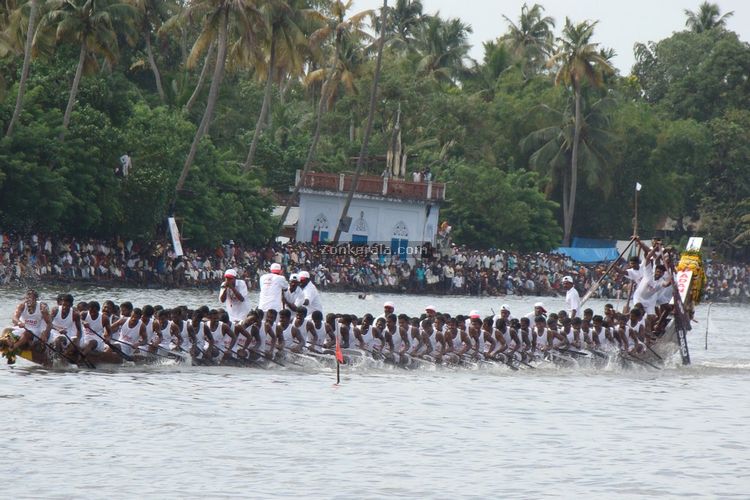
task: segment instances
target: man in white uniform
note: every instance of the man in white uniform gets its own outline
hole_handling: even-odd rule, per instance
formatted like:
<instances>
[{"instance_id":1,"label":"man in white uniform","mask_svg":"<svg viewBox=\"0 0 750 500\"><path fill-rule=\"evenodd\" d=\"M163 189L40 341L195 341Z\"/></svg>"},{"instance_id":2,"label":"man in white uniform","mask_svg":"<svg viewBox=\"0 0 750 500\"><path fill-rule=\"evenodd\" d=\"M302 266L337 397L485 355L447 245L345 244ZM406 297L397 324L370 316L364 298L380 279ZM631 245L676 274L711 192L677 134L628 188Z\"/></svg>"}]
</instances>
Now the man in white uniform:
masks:
<instances>
[{"instance_id":1,"label":"man in white uniform","mask_svg":"<svg viewBox=\"0 0 750 500\"><path fill-rule=\"evenodd\" d=\"M302 290L299 286L299 278L298 274L294 273L290 275L289 282L289 289L284 292L284 301L287 306L291 309L295 308L298 306L302 305L303 301Z\"/></svg>"},{"instance_id":2,"label":"man in white uniform","mask_svg":"<svg viewBox=\"0 0 750 500\"><path fill-rule=\"evenodd\" d=\"M309 273L306 271L302 271L299 273L300 285L302 292L303 301L302 306L307 307L308 318L311 318L312 313L315 311L323 312L321 299L320 298L320 294L316 286L311 282Z\"/></svg>"},{"instance_id":3,"label":"man in white uniform","mask_svg":"<svg viewBox=\"0 0 750 500\"><path fill-rule=\"evenodd\" d=\"M228 314L231 323L234 324L243 321L251 310L251 305L248 299L248 288L245 281L237 278L237 273L235 269L228 269L224 275L225 279L220 288L220 300Z\"/></svg>"},{"instance_id":4,"label":"man in white uniform","mask_svg":"<svg viewBox=\"0 0 750 500\"><path fill-rule=\"evenodd\" d=\"M270 272L262 275L259 281L260 282L259 303L258 308L264 312L272 309L279 313L283 308L282 295L289 287L287 281L281 274L281 264L275 263L270 266Z\"/></svg>"},{"instance_id":5,"label":"man in white uniform","mask_svg":"<svg viewBox=\"0 0 750 500\"><path fill-rule=\"evenodd\" d=\"M579 294L576 288L575 289L573 278L570 276L565 276L562 281L564 289L566 290L566 303L567 307L570 312L570 319L578 317L581 307Z\"/></svg>"}]
</instances>

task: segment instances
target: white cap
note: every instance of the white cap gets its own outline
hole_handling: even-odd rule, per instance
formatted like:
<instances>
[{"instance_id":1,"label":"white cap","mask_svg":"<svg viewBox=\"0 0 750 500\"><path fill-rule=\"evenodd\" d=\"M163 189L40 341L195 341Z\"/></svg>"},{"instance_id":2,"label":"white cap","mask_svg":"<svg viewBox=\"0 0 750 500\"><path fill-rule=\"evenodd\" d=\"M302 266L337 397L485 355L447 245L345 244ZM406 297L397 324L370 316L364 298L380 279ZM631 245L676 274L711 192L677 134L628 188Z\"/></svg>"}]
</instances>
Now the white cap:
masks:
<instances>
[{"instance_id":1,"label":"white cap","mask_svg":"<svg viewBox=\"0 0 750 500\"><path fill-rule=\"evenodd\" d=\"M301 271L298 273L300 281L301 280L308 280L310 279L310 275L308 271Z\"/></svg>"},{"instance_id":2,"label":"white cap","mask_svg":"<svg viewBox=\"0 0 750 500\"><path fill-rule=\"evenodd\" d=\"M500 308L501 311L505 311L510 312L510 306L507 304L502 304Z\"/></svg>"},{"instance_id":3,"label":"white cap","mask_svg":"<svg viewBox=\"0 0 750 500\"><path fill-rule=\"evenodd\" d=\"M384 309L386 307L388 307L395 310L395 304L392 302L385 302L383 305Z\"/></svg>"},{"instance_id":4,"label":"white cap","mask_svg":"<svg viewBox=\"0 0 750 500\"><path fill-rule=\"evenodd\" d=\"M280 273L282 268L281 269L281 265L278 263L272 263L270 267L270 271L273 273Z\"/></svg>"},{"instance_id":5,"label":"white cap","mask_svg":"<svg viewBox=\"0 0 750 500\"><path fill-rule=\"evenodd\" d=\"M540 308L544 311L546 312L546 309L543 303L544 302L537 302L534 304L534 308Z\"/></svg>"},{"instance_id":6,"label":"white cap","mask_svg":"<svg viewBox=\"0 0 750 500\"><path fill-rule=\"evenodd\" d=\"M227 278L236 278L237 276L237 271L234 269L227 269L224 274L224 277Z\"/></svg>"},{"instance_id":7,"label":"white cap","mask_svg":"<svg viewBox=\"0 0 750 500\"><path fill-rule=\"evenodd\" d=\"M433 311L437 312L437 310L435 306L433 305L429 305L425 307L425 311Z\"/></svg>"},{"instance_id":8,"label":"white cap","mask_svg":"<svg viewBox=\"0 0 750 500\"><path fill-rule=\"evenodd\" d=\"M469 318L473 319L480 318L481 318L481 315L478 310L471 310L469 313Z\"/></svg>"},{"instance_id":9,"label":"white cap","mask_svg":"<svg viewBox=\"0 0 750 500\"><path fill-rule=\"evenodd\" d=\"M573 278L570 276L566 276L562 279L562 283L573 283Z\"/></svg>"},{"instance_id":10,"label":"white cap","mask_svg":"<svg viewBox=\"0 0 750 500\"><path fill-rule=\"evenodd\" d=\"M299 277L297 273L292 273L290 276L289 281L299 281Z\"/></svg>"}]
</instances>

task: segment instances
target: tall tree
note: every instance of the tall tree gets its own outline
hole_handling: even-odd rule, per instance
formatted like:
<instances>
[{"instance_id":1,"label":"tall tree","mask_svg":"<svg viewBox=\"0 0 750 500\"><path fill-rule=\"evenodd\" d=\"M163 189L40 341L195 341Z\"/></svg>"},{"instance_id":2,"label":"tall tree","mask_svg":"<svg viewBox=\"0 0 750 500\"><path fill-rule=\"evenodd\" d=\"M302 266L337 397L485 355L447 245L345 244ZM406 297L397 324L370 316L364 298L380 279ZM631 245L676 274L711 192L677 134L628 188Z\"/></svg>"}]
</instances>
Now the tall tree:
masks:
<instances>
[{"instance_id":1,"label":"tall tree","mask_svg":"<svg viewBox=\"0 0 750 500\"><path fill-rule=\"evenodd\" d=\"M468 37L472 32L472 28L458 19L443 20L438 15L427 17L421 25L415 44L420 57L418 64L418 69L421 73L431 76L439 81L455 83L457 79L463 76L466 69L465 63L470 47Z\"/></svg>"},{"instance_id":2,"label":"tall tree","mask_svg":"<svg viewBox=\"0 0 750 500\"><path fill-rule=\"evenodd\" d=\"M378 87L382 65L382 58L385 41L386 31L387 0L383 0L383 5L381 13L381 25L376 62L369 105L368 116L362 144L351 186L339 220L333 241L334 244L339 242L342 231L342 226L347 216L351 201L369 150L369 143L372 130L378 91Z\"/></svg>"},{"instance_id":3,"label":"tall tree","mask_svg":"<svg viewBox=\"0 0 750 500\"><path fill-rule=\"evenodd\" d=\"M198 19L202 24L201 33L194 44L188 59L188 66L193 67L202 54L216 41L217 48L216 60L206 106L203 116L195 134L176 186L172 206L183 188L190 169L195 159L200 141L208 131L213 115L219 92L224 75L227 55L230 21L237 31L251 43L258 28L259 13L253 0L196 0L182 15L189 19Z\"/></svg>"},{"instance_id":4,"label":"tall tree","mask_svg":"<svg viewBox=\"0 0 750 500\"><path fill-rule=\"evenodd\" d=\"M324 27L313 33L313 39L324 40L332 36L334 48L329 68L317 70L309 75L307 80L311 82L323 79L323 83L317 111L315 128L302 173L289 198L279 223L276 233L280 232L291 208L292 203L298 195L301 186L313 163L322 128L322 119L333 96L338 82L343 82L346 89L352 93L355 89L355 79L354 72L341 57L342 45L348 42L352 45L360 39L368 36L362 29L363 18L372 14L372 10L363 11L346 18L346 13L351 7L353 0L342 1L336 0L332 3L331 16Z\"/></svg>"},{"instance_id":5,"label":"tall tree","mask_svg":"<svg viewBox=\"0 0 750 500\"><path fill-rule=\"evenodd\" d=\"M734 12L731 11L721 15L720 6L706 1L700 4L698 11L692 11L686 8L684 12L687 18L685 24L690 30L696 33L700 33L714 29L725 29L727 19L733 16Z\"/></svg>"},{"instance_id":6,"label":"tall tree","mask_svg":"<svg viewBox=\"0 0 750 500\"><path fill-rule=\"evenodd\" d=\"M550 59L547 65L557 67L555 81L556 85L563 85L572 90L574 98L574 131L571 149L570 172L567 207L564 206L563 229L563 246L569 246L571 239L575 208L578 174L579 150L583 123L582 94L587 84L593 87L601 87L604 74L613 73L613 68L598 49L598 44L591 41L597 22L584 21L575 25L567 17L562 36L559 40L559 46L557 51Z\"/></svg>"},{"instance_id":7,"label":"tall tree","mask_svg":"<svg viewBox=\"0 0 750 500\"><path fill-rule=\"evenodd\" d=\"M50 10L42 21L44 29L54 30L57 43L70 43L79 47L79 58L63 119L62 130L58 139L63 140L67 131L74 106L81 78L84 72L95 72L99 66L96 55L103 56L108 63L112 64L116 61L118 53L118 31L130 40L133 40L132 22L136 11L130 5L109 0L50 0L49 4Z\"/></svg>"},{"instance_id":8,"label":"tall tree","mask_svg":"<svg viewBox=\"0 0 750 500\"><path fill-rule=\"evenodd\" d=\"M544 16L544 7L535 3L530 9L525 2L522 7L520 16L517 24L503 14L503 18L509 23L508 33L502 38L507 41L517 57L519 57L523 74L527 78L538 72L545 64L547 59L553 50L554 40L553 30L555 26L555 20L549 16Z\"/></svg>"},{"instance_id":9,"label":"tall tree","mask_svg":"<svg viewBox=\"0 0 750 500\"><path fill-rule=\"evenodd\" d=\"M166 102L166 98L159 69L155 59L151 41L151 37L157 32L166 21L179 13L180 6L175 0L131 0L138 12L138 21L137 23L140 34L144 41L148 63L154 76L155 84L162 104Z\"/></svg>"},{"instance_id":10,"label":"tall tree","mask_svg":"<svg viewBox=\"0 0 750 500\"><path fill-rule=\"evenodd\" d=\"M36 27L37 16L39 11L39 0L30 0L28 3L29 12L28 13L28 22L26 32L26 37L24 47L24 56L20 80L19 81L18 91L14 111L6 132L6 137L12 135L14 127L18 120L21 112L31 60L32 52L32 43Z\"/></svg>"},{"instance_id":11,"label":"tall tree","mask_svg":"<svg viewBox=\"0 0 750 500\"><path fill-rule=\"evenodd\" d=\"M266 19L268 58L266 64L266 79L263 102L243 169L248 170L252 168L260 136L265 126L270 109L274 75L278 64L277 59L281 52L285 55L286 65L301 68L301 60L307 48L307 41L304 24L305 20L314 14L313 10L302 8L301 0L266 0L260 9Z\"/></svg>"}]
</instances>

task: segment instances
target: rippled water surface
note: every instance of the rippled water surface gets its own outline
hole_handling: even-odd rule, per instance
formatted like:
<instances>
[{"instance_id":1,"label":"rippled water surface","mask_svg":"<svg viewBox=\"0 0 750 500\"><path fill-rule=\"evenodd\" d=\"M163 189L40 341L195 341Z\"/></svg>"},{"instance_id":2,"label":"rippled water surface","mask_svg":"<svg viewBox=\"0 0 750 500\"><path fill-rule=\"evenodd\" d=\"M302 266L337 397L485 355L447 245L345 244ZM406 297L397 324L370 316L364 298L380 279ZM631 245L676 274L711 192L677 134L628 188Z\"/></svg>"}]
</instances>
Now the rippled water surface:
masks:
<instances>
[{"instance_id":1,"label":"rippled water surface","mask_svg":"<svg viewBox=\"0 0 750 500\"><path fill-rule=\"evenodd\" d=\"M750 497L750 358L747 328L750 309L715 303L710 311L708 350L703 349L708 306L701 306L689 337L693 366L651 370L540 369L511 372L501 367L489 370L424 370L409 372L369 364L342 370L342 386L333 386L335 374L328 368L264 369L177 366L125 367L107 371L52 371L21 364L15 367L0 366L0 409L5 423L0 465L6 476L2 498L95 498L268 497L369 498L373 497L436 498L557 498ZM324 294L324 307L341 312L380 312L383 300L395 300L398 311L416 314L429 302L454 315L476 308L485 314L498 309L502 300L447 297L381 296L361 301L351 294ZM216 305L216 293L202 291L112 290L76 290L76 300L107 299L166 305ZM0 289L0 316L7 323L23 291ZM515 315L529 312L535 299L506 299ZM50 302L59 289L42 290L42 299ZM544 300L551 309L563 308L563 300ZM592 301L591 306L600 310L604 302Z\"/></svg>"}]
</instances>

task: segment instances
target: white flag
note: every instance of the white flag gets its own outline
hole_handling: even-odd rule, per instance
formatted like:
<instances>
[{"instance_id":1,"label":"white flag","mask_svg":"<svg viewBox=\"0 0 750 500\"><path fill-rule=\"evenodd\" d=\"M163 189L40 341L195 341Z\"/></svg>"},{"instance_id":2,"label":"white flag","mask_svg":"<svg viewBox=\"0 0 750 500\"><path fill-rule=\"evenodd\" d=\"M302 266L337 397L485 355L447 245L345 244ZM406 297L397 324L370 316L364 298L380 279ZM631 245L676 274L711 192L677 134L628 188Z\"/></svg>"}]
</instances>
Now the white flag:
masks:
<instances>
[{"instance_id":1,"label":"white flag","mask_svg":"<svg viewBox=\"0 0 750 500\"><path fill-rule=\"evenodd\" d=\"M642 185L638 182L636 182L636 186L635 187L636 191L640 191L642 187Z\"/></svg>"}]
</instances>

